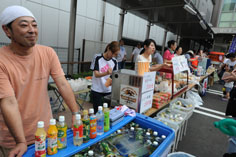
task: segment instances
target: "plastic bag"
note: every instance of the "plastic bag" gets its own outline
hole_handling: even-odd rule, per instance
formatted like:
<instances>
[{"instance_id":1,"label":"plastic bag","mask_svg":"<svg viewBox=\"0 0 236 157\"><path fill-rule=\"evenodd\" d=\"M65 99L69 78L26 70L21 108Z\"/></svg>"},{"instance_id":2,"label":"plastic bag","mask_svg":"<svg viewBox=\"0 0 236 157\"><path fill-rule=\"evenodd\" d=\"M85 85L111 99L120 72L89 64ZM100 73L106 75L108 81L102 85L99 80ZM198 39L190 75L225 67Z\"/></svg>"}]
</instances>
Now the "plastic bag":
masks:
<instances>
[{"instance_id":1,"label":"plastic bag","mask_svg":"<svg viewBox=\"0 0 236 157\"><path fill-rule=\"evenodd\" d=\"M203 105L203 101L199 94L190 90L188 91L187 91L186 95L187 99L190 99L187 101L191 101L193 103L195 107Z\"/></svg>"}]
</instances>

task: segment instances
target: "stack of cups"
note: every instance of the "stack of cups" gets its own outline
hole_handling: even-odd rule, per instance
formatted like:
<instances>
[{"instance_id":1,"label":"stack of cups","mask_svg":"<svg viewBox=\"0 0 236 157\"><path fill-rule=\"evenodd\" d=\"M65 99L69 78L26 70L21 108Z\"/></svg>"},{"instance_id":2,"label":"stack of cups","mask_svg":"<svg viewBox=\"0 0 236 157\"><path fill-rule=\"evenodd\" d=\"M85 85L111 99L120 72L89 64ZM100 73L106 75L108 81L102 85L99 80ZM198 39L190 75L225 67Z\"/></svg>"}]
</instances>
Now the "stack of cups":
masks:
<instances>
[{"instance_id":1,"label":"stack of cups","mask_svg":"<svg viewBox=\"0 0 236 157\"><path fill-rule=\"evenodd\" d=\"M149 62L138 62L138 75L144 75L144 72L149 72Z\"/></svg>"}]
</instances>

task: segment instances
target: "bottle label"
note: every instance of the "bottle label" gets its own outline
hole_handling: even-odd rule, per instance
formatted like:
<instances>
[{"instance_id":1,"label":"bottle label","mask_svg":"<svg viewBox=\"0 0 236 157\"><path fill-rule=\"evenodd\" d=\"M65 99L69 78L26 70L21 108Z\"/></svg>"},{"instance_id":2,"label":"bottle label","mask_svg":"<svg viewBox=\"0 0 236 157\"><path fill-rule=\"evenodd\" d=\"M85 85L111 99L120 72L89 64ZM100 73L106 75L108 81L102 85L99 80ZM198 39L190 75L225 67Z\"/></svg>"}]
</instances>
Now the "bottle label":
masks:
<instances>
[{"instance_id":1,"label":"bottle label","mask_svg":"<svg viewBox=\"0 0 236 157\"><path fill-rule=\"evenodd\" d=\"M90 117L90 137L92 135L96 136L97 132L97 127L96 129L97 124L96 121L96 117Z\"/></svg>"},{"instance_id":2,"label":"bottle label","mask_svg":"<svg viewBox=\"0 0 236 157\"><path fill-rule=\"evenodd\" d=\"M62 149L66 147L67 147L67 135L66 130L67 132L67 126L63 126L65 127L57 127L58 129L58 140L57 138L58 149Z\"/></svg>"},{"instance_id":3,"label":"bottle label","mask_svg":"<svg viewBox=\"0 0 236 157\"><path fill-rule=\"evenodd\" d=\"M104 115L104 131L109 131L110 127L110 123L109 112L105 112Z\"/></svg>"},{"instance_id":4,"label":"bottle label","mask_svg":"<svg viewBox=\"0 0 236 157\"><path fill-rule=\"evenodd\" d=\"M35 156L38 157L46 157L46 146L45 142L46 138L45 136L35 136Z\"/></svg>"},{"instance_id":5,"label":"bottle label","mask_svg":"<svg viewBox=\"0 0 236 157\"><path fill-rule=\"evenodd\" d=\"M54 154L57 152L57 134L48 134L48 149L47 150L49 155Z\"/></svg>"},{"instance_id":6,"label":"bottle label","mask_svg":"<svg viewBox=\"0 0 236 157\"><path fill-rule=\"evenodd\" d=\"M89 120L83 120L83 141L85 142L89 141L90 137L90 127Z\"/></svg>"},{"instance_id":7,"label":"bottle label","mask_svg":"<svg viewBox=\"0 0 236 157\"><path fill-rule=\"evenodd\" d=\"M97 131L103 131L104 127L104 121L101 117L101 119L98 119L97 122Z\"/></svg>"},{"instance_id":8,"label":"bottle label","mask_svg":"<svg viewBox=\"0 0 236 157\"><path fill-rule=\"evenodd\" d=\"M84 137L83 136L83 125L77 126L78 125L74 125L73 132L73 137L77 139Z\"/></svg>"}]
</instances>

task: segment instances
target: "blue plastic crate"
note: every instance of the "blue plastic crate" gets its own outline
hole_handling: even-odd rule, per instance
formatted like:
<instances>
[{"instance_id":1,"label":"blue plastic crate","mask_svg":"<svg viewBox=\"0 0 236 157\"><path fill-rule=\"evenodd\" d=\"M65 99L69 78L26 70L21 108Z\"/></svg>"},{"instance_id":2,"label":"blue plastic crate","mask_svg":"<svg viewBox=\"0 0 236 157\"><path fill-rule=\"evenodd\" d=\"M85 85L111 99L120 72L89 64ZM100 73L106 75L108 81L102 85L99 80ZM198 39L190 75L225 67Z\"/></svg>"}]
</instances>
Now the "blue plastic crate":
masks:
<instances>
[{"instance_id":1,"label":"blue plastic crate","mask_svg":"<svg viewBox=\"0 0 236 157\"><path fill-rule=\"evenodd\" d=\"M58 150L58 153L54 155L46 155L49 157L59 157L57 156L63 157L67 157L73 155L90 146L98 142L107 137L111 134L117 130L121 128L130 122L134 120L134 122L140 125L141 127L146 128L150 128L155 131L158 131L158 133L166 136L166 140L163 141L160 145L153 153L151 156L152 157L162 156L166 149L168 149L171 145L174 140L174 131L165 125L158 121L154 119L137 113L137 117L129 117L131 116L124 117L123 121L118 124L114 126L107 132L100 136L98 136L94 139L90 139L89 143L85 143L80 146L74 146L73 143L73 135L72 130L68 130L67 133L67 147L66 149ZM34 157L35 147L36 146L32 145L30 147L29 145L27 152L22 156L25 157Z\"/></svg>"}]
</instances>

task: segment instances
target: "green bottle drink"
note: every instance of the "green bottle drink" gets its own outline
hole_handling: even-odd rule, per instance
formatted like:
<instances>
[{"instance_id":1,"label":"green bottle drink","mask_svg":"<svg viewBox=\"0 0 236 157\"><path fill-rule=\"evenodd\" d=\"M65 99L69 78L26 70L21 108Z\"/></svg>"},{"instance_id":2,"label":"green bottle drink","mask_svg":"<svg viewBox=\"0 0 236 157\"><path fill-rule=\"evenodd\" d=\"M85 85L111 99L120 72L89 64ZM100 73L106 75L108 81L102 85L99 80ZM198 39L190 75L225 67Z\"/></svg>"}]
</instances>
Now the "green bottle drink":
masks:
<instances>
[{"instance_id":1,"label":"green bottle drink","mask_svg":"<svg viewBox=\"0 0 236 157\"><path fill-rule=\"evenodd\" d=\"M83 120L82 118L83 126L83 142L86 143L90 140L90 119L88 115L88 110L84 110L83 113Z\"/></svg>"},{"instance_id":2,"label":"green bottle drink","mask_svg":"<svg viewBox=\"0 0 236 157\"><path fill-rule=\"evenodd\" d=\"M103 104L104 110L104 132L106 132L110 130L110 120L109 115L110 111L108 107L108 104L106 103Z\"/></svg>"}]
</instances>

